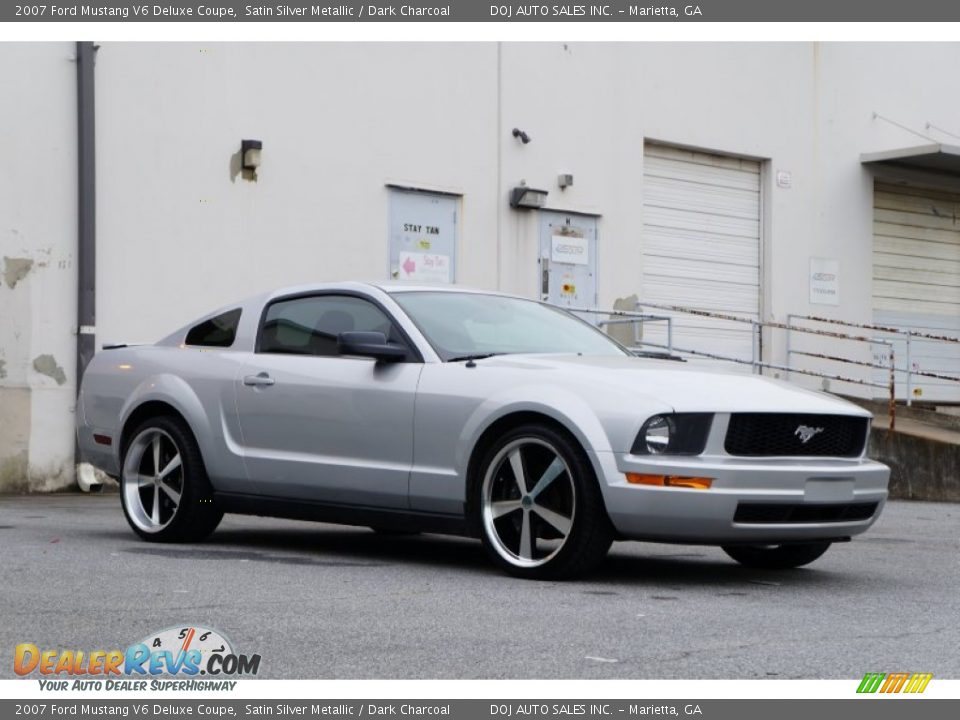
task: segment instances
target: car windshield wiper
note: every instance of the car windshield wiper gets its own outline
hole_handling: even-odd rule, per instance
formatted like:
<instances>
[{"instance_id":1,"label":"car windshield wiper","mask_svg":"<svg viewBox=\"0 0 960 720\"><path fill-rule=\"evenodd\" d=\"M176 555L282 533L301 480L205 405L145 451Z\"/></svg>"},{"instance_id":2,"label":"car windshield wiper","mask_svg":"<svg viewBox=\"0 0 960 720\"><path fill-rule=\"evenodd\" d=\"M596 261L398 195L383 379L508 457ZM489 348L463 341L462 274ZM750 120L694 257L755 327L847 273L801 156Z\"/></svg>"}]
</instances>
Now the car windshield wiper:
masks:
<instances>
[{"instance_id":1,"label":"car windshield wiper","mask_svg":"<svg viewBox=\"0 0 960 720\"><path fill-rule=\"evenodd\" d=\"M451 362L470 361L484 359L505 354L501 352L492 352L488 353L471 354L453 357L448 359L447 362Z\"/></svg>"}]
</instances>

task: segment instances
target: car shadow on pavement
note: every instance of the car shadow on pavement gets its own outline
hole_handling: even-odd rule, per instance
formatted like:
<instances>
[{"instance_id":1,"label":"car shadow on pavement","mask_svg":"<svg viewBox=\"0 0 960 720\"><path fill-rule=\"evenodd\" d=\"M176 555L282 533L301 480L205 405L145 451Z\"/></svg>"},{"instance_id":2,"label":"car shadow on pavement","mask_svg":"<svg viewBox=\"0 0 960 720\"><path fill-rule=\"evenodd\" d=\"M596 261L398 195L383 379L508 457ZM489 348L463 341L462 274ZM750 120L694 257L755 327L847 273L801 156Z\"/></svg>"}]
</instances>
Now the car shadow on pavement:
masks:
<instances>
[{"instance_id":1,"label":"car shadow on pavement","mask_svg":"<svg viewBox=\"0 0 960 720\"><path fill-rule=\"evenodd\" d=\"M299 565L373 567L404 565L444 566L472 573L492 570L479 542L461 538L433 535L381 535L366 529L272 528L268 529L220 529L202 544L182 545L139 543L122 548L124 552L159 557L223 560L238 560Z\"/></svg>"},{"instance_id":2,"label":"car shadow on pavement","mask_svg":"<svg viewBox=\"0 0 960 720\"><path fill-rule=\"evenodd\" d=\"M780 587L801 586L807 589L828 589L849 586L853 579L849 570L835 570L813 564L807 567L779 570L763 570L744 567L715 553L693 549L688 553L663 554L658 544L635 544L643 554L611 554L590 580L597 585L628 585L632 587L645 586L660 590L672 587L678 590L693 586L703 589L714 589L718 595L743 596L763 590L775 590ZM858 587L875 582L872 575L852 570ZM678 599L664 592L662 600ZM885 586L884 582L876 580L877 588Z\"/></svg>"},{"instance_id":3,"label":"car shadow on pavement","mask_svg":"<svg viewBox=\"0 0 960 720\"><path fill-rule=\"evenodd\" d=\"M358 567L415 566L441 567L471 575L482 574L504 577L489 561L478 540L440 535L384 535L360 528L308 527L301 528L220 529L204 543L189 545L129 543L121 551L144 556L205 560L239 560L293 565ZM675 599L669 592L671 588L696 587L715 590L720 595L739 596L786 586L827 589L850 585L850 569L839 571L812 566L790 570L758 570L742 567L720 555L716 549L691 547L688 552L663 552L663 545L639 543L617 543L600 567L588 576L562 584L587 587L596 595L615 594L616 587L633 590L644 587L661 591L663 601ZM857 585L873 582L869 574L855 572ZM114 537L122 537L126 533L109 533Z\"/></svg>"}]
</instances>

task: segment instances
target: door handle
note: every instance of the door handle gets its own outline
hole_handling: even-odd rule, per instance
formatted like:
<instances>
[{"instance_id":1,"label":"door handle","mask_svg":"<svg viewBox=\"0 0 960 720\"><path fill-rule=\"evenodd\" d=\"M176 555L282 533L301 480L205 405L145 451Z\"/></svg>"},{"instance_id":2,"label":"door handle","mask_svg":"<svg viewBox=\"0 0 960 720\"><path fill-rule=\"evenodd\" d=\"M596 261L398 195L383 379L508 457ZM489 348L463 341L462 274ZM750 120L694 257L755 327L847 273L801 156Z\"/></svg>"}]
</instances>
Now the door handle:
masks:
<instances>
[{"instance_id":1,"label":"door handle","mask_svg":"<svg viewBox=\"0 0 960 720\"><path fill-rule=\"evenodd\" d=\"M244 385L254 387L271 386L275 384L275 380L269 376L267 372L262 372L256 375L248 375L244 376L243 381Z\"/></svg>"}]
</instances>

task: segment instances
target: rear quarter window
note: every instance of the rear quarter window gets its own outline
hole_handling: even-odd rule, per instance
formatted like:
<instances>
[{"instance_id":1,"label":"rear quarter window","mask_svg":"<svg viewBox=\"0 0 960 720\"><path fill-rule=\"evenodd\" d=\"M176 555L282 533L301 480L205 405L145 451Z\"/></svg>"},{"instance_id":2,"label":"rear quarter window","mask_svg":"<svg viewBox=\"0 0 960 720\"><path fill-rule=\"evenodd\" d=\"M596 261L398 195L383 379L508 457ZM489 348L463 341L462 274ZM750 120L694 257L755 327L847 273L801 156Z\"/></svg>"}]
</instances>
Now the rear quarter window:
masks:
<instances>
[{"instance_id":1,"label":"rear quarter window","mask_svg":"<svg viewBox=\"0 0 960 720\"><path fill-rule=\"evenodd\" d=\"M230 347L234 342L242 310L238 308L221 314L197 325L190 329L186 335L185 344L189 346L214 347Z\"/></svg>"}]
</instances>

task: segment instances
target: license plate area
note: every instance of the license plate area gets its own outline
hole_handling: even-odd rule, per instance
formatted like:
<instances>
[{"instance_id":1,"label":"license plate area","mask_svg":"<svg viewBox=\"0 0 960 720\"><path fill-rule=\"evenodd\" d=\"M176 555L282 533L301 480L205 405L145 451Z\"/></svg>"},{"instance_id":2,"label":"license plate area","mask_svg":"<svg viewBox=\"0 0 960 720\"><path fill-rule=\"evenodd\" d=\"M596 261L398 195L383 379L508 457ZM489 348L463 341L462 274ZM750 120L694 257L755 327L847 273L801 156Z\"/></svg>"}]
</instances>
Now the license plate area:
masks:
<instances>
[{"instance_id":1,"label":"license plate area","mask_svg":"<svg viewBox=\"0 0 960 720\"><path fill-rule=\"evenodd\" d=\"M804 495L804 502L815 503L824 503L847 502L852 501L854 497L854 480L849 478L818 478L806 480Z\"/></svg>"}]
</instances>

